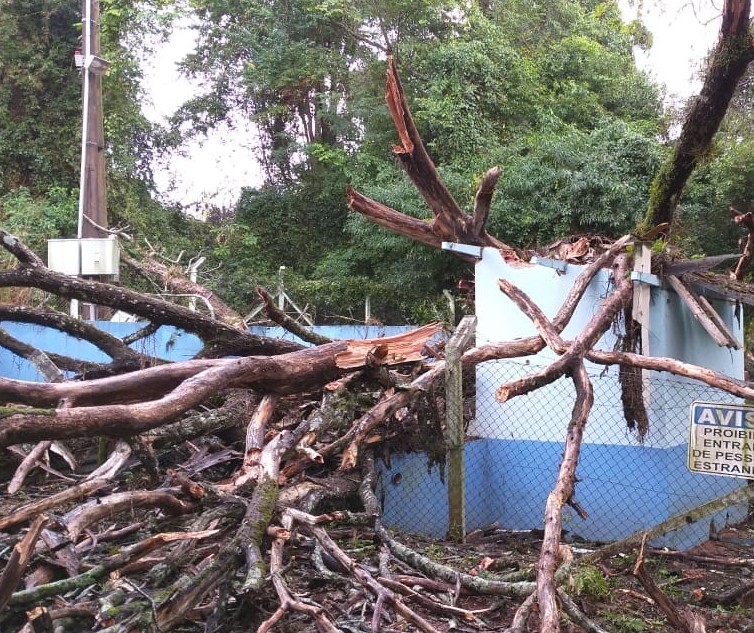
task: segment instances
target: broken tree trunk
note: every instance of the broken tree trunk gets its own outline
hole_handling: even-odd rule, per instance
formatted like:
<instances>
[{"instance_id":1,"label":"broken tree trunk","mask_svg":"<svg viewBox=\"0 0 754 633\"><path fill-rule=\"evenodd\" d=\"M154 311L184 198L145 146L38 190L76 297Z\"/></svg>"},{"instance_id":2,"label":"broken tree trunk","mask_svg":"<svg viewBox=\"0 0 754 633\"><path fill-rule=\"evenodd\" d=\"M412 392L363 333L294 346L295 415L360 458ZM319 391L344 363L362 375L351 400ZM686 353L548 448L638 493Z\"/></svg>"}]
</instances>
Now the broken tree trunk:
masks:
<instances>
[{"instance_id":1,"label":"broken tree trunk","mask_svg":"<svg viewBox=\"0 0 754 633\"><path fill-rule=\"evenodd\" d=\"M393 145L394 153L432 212L433 218L430 223L403 214L364 196L350 187L347 190L350 208L390 230L425 244L439 248L443 241L455 242L499 248L511 259L517 260L518 256L513 249L488 234L485 226L494 187L499 177L499 168L494 168L486 174L479 189L473 216L466 214L457 203L440 177L422 142L409 108L404 89L399 78L394 58L390 56L388 60L386 100L400 139L400 145Z\"/></svg>"},{"instance_id":2,"label":"broken tree trunk","mask_svg":"<svg viewBox=\"0 0 754 633\"><path fill-rule=\"evenodd\" d=\"M130 267L147 277L155 276L168 288L175 292L187 295L191 295L202 298L211 309L213 317L228 326L241 330L245 329L246 325L241 315L231 308L214 292L204 286L192 281L184 276L180 270L175 270L158 261L152 256L148 256L139 261L129 256L122 256L121 260Z\"/></svg>"}]
</instances>

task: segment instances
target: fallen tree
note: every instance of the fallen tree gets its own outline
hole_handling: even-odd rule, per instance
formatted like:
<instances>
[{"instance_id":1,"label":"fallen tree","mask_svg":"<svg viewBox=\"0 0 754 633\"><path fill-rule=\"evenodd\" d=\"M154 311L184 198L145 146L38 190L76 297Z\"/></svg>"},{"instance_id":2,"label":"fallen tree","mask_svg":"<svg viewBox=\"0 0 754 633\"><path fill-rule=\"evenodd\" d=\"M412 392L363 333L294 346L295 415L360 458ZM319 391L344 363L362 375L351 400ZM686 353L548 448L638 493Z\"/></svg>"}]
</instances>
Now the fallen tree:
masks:
<instances>
[{"instance_id":1,"label":"fallen tree","mask_svg":"<svg viewBox=\"0 0 754 633\"><path fill-rule=\"evenodd\" d=\"M475 347L461 357L467 369L487 360L527 357L549 346L558 359L536 374L499 386L498 399L506 401L564 377L572 379L576 396L571 418L564 422L564 455L544 511L544 534L536 568L482 578L436 562L407 546L383 527L375 487L374 451L405 442L418 416L430 409L442 437L439 401L445 366L440 353L428 359L425 346L441 329L436 323L392 339L323 342L311 347L249 334L221 299L149 258L128 264L209 302L211 314L197 313L165 300L109 284L66 277L52 271L18 239L1 230L2 246L18 260L15 268L0 273L0 286L34 287L65 299L78 299L130 312L148 321L142 333L123 341L49 309L0 306L3 319L44 325L90 341L113 359L110 364L86 365L0 336L0 345L44 368L47 384L0 379L0 448L30 444L15 488L56 441L73 440L85 447L92 436L119 440L106 463L68 489L33 502L6 505L0 531L27 529L24 538L2 537L17 544L0 580L0 627L51 626L54 619L82 618L110 631L171 630L192 622L208 631L223 630L242 619L264 632L303 616L319 631L350 630L354 608L362 609L355 630L381 631L399 620L410 630L445 631L454 617L475 624L502 604L477 609L460 606L461 595L497 595L514 615L505 625L519 632L536 616L541 632L560 631L562 615L586 630L604 630L567 595L574 557L561 541L562 507L573 502L582 437L593 403L593 389L583 361L665 372L692 378L740 397L754 399L754 388L744 381L672 359L594 350L595 344L632 300L628 235L608 246L586 266L552 321L522 290L501 279L500 288L534 324L537 336ZM509 261L522 256L486 232L485 223L499 169L491 169L481 183L471 215L463 211L442 182L414 125L393 59L389 62L387 100L401 141L395 153L434 214L431 223L413 219L349 189L351 208L389 229L433 247L450 240L500 249ZM195 359L171 364L135 351L127 344L166 323L199 335L205 346ZM291 586L285 552L293 549L308 553L318 581L348 587L352 595L344 605L319 603ZM603 267L611 270L612 285L590 323L571 341L561 337L590 281ZM378 565L373 568L355 559L332 536L355 527L368 530L379 549ZM98 599L82 601L81 612L56 613L55 598L92 596ZM140 462L150 481L114 490ZM138 532L140 539L114 554L100 544L124 539ZM294 329L274 308L261 288L272 319ZM451 605L434 597L441 593L454 595ZM77 373L73 380L59 380L64 371ZM96 527L117 517L119 526ZM81 572L84 555L93 565ZM640 565L636 572L651 586ZM636 547L638 536L623 546Z\"/></svg>"}]
</instances>

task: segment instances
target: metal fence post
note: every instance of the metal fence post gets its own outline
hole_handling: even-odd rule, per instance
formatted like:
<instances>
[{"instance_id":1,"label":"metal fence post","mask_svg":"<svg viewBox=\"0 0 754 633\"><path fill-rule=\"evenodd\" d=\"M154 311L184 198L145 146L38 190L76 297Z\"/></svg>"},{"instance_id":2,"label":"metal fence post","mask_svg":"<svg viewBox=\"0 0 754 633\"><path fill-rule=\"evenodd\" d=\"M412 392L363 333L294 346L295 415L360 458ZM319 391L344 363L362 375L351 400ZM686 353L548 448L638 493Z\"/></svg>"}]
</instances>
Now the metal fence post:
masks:
<instances>
[{"instance_id":1,"label":"metal fence post","mask_svg":"<svg viewBox=\"0 0 754 633\"><path fill-rule=\"evenodd\" d=\"M466 316L461 321L446 347L445 353L446 423L445 439L449 459L448 476L448 539L464 543L466 530L465 519L464 449L464 412L461 355L471 343L476 333L476 316Z\"/></svg>"}]
</instances>

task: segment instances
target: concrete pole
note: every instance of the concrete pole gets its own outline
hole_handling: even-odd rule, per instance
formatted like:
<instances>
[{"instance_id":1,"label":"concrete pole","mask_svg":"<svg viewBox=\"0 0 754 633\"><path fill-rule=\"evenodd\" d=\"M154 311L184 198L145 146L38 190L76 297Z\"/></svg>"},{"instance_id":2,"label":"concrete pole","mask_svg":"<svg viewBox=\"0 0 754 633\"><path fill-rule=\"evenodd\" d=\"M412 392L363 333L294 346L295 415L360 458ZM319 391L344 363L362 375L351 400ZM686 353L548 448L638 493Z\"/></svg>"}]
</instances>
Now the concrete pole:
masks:
<instances>
[{"instance_id":1,"label":"concrete pole","mask_svg":"<svg viewBox=\"0 0 754 633\"><path fill-rule=\"evenodd\" d=\"M78 234L78 238L107 237L107 234L85 219L90 218L97 226L108 227L106 192L106 173L103 114L102 75L87 65L87 60L100 56L100 21L99 0L82 0L83 32L82 50L85 65L82 70L83 80L83 119Z\"/></svg>"}]
</instances>

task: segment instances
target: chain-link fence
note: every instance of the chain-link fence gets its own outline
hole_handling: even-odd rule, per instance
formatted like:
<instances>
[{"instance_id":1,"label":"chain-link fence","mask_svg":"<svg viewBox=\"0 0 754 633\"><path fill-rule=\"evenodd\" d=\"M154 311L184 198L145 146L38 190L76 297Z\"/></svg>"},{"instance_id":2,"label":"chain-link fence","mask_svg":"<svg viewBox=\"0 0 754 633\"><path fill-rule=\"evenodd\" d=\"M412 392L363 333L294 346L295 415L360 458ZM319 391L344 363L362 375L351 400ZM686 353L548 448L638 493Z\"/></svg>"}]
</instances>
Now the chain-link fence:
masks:
<instances>
[{"instance_id":1,"label":"chain-link fence","mask_svg":"<svg viewBox=\"0 0 754 633\"><path fill-rule=\"evenodd\" d=\"M690 405L694 402L741 403L734 396L694 381L653 372L625 372L621 377L618 367L588 367L594 389L594 403L585 432L577 474L578 481L573 505L563 509L566 538L600 541L617 540L745 485L744 479L692 473L687 468ZM524 361L483 362L465 381L466 441L464 447L465 514L467 531L490 525L511 530L541 529L545 500L555 484L576 391L567 377L501 404L494 397L500 385L543 369ZM448 527L447 458L417 454L395 455L382 468L380 486L386 522L404 530L444 537ZM707 537L710 518L665 537L664 544L684 548ZM746 517L747 507L737 505L714 517L718 527L725 521L736 522Z\"/></svg>"}]
</instances>

